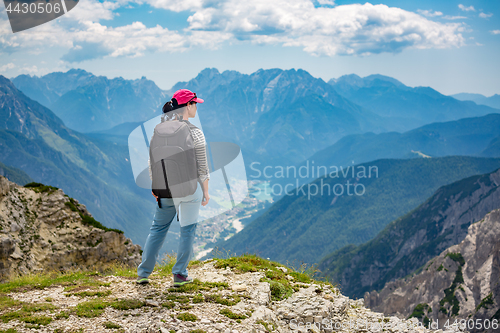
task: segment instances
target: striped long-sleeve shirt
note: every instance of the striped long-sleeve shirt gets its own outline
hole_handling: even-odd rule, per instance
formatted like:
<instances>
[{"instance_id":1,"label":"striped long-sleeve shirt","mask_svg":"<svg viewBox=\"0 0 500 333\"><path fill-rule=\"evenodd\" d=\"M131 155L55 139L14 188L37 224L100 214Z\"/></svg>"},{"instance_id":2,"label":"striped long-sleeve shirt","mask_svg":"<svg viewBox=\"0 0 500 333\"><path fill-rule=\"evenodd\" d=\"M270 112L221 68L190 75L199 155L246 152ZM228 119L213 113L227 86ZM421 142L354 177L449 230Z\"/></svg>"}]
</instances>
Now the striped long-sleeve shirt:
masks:
<instances>
[{"instance_id":1,"label":"striped long-sleeve shirt","mask_svg":"<svg viewBox=\"0 0 500 333\"><path fill-rule=\"evenodd\" d=\"M203 133L199 128L194 127L190 129L193 136L198 172L198 176L202 184L206 179L210 179L207 156L206 151L206 142L205 137Z\"/></svg>"},{"instance_id":2,"label":"striped long-sleeve shirt","mask_svg":"<svg viewBox=\"0 0 500 333\"><path fill-rule=\"evenodd\" d=\"M193 137L195 152L197 163L198 177L201 183L210 178L206 149L206 142L205 137L202 131L198 128L194 126L190 126L191 133ZM152 173L150 160L148 158L149 170L149 176L152 181Z\"/></svg>"}]
</instances>

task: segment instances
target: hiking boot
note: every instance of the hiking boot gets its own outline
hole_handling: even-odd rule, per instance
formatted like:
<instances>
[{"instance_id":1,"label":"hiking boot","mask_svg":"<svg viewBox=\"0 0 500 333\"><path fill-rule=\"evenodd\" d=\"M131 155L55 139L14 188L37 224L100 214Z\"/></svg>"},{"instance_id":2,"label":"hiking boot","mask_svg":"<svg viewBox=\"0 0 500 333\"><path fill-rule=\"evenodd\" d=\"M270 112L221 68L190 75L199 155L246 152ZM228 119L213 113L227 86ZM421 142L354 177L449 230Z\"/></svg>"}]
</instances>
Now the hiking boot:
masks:
<instances>
[{"instance_id":1,"label":"hiking boot","mask_svg":"<svg viewBox=\"0 0 500 333\"><path fill-rule=\"evenodd\" d=\"M147 284L149 283L149 279L146 277L138 277L136 283L139 284L144 285L142 284Z\"/></svg>"},{"instance_id":2,"label":"hiking boot","mask_svg":"<svg viewBox=\"0 0 500 333\"><path fill-rule=\"evenodd\" d=\"M174 287L180 287L193 281L193 278L184 276L180 274L173 274L174 278Z\"/></svg>"}]
</instances>

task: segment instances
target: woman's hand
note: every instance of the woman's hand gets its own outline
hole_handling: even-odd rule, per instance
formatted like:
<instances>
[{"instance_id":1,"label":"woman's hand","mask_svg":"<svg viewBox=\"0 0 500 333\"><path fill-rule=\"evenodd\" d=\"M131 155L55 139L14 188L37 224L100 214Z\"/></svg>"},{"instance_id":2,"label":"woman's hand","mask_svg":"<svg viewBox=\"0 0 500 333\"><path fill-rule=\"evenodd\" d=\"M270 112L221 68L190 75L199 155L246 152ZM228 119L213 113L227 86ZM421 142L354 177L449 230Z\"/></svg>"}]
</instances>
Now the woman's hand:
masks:
<instances>
[{"instance_id":1,"label":"woman's hand","mask_svg":"<svg viewBox=\"0 0 500 333\"><path fill-rule=\"evenodd\" d=\"M208 193L209 192L204 192L203 195L202 203L201 204L202 206L206 206L208 204L210 197Z\"/></svg>"},{"instance_id":2,"label":"woman's hand","mask_svg":"<svg viewBox=\"0 0 500 333\"><path fill-rule=\"evenodd\" d=\"M154 194L153 190L152 192L153 196L157 199L158 199L158 196Z\"/></svg>"}]
</instances>

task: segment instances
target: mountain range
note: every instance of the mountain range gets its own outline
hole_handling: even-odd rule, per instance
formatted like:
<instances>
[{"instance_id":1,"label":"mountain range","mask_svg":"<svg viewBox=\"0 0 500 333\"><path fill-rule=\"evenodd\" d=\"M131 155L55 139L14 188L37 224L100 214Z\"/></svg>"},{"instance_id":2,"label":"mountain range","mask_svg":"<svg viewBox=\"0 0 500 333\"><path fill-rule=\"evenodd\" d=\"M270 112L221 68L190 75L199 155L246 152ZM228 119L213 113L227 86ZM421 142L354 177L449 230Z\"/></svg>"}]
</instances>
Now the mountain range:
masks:
<instances>
[{"instance_id":1,"label":"mountain range","mask_svg":"<svg viewBox=\"0 0 500 333\"><path fill-rule=\"evenodd\" d=\"M394 79L383 75L372 75L362 78L353 74L328 81L340 95L380 116L390 119L393 131L406 131L429 123L456 120L462 118L479 116L500 111L484 105L479 105L470 101L460 101L452 97L444 95L429 87L409 87Z\"/></svg>"},{"instance_id":2,"label":"mountain range","mask_svg":"<svg viewBox=\"0 0 500 333\"><path fill-rule=\"evenodd\" d=\"M128 121L145 121L160 114L166 95L153 81L148 80L144 77L134 80L126 80L120 77L112 79L101 76L97 76L80 69L72 69L65 73L59 72L51 73L41 77L25 75L19 75L12 80L15 86L29 97L53 111L64 123L68 127L81 133L108 129Z\"/></svg>"},{"instance_id":3,"label":"mountain range","mask_svg":"<svg viewBox=\"0 0 500 333\"><path fill-rule=\"evenodd\" d=\"M308 168L321 166L332 167L330 166L345 167L351 166L355 163L362 163L383 158L416 158L424 156L437 157L455 155L462 155L484 157L500 157L500 114L493 113L484 116L460 119L453 121L432 123L403 133L389 132L376 134L372 132L345 136L334 144L317 152L306 160L296 165L293 169ZM283 186L288 183L295 183L297 177L298 185L307 184L326 172L320 169L321 173L314 176L296 177L276 177L270 179L271 186ZM272 194L277 199L283 195Z\"/></svg>"},{"instance_id":4,"label":"mountain range","mask_svg":"<svg viewBox=\"0 0 500 333\"><path fill-rule=\"evenodd\" d=\"M282 220L278 224L266 225L264 214L234 237L235 241L249 234L244 231L259 225L269 232L256 243L248 239L247 248L252 248L271 235L281 234L284 223L299 223L304 234L297 234L296 246L278 240L281 245L272 255L279 259L314 261L349 243L360 244L371 239L389 222L420 204L440 186L477 173L490 172L496 165L497 159L475 159L444 162L438 157L425 162L419 158L414 161L392 161L383 158L401 158L469 154L479 156L499 156L498 110L468 102L462 102L425 87L410 88L391 78L379 75L364 78L345 76L327 83L302 70L262 69L249 75L207 68L190 81L177 83L169 91L163 91L145 78L139 80L109 79L80 70L71 70L65 73L52 73L42 77L20 76L13 79L14 83L31 96L56 109L58 114L69 119L64 121L48 109L30 99L4 78L0 83L5 92L0 98L2 117L0 160L9 167L15 167L26 172L33 180L60 187L86 204L98 219L111 227L118 227L129 233L136 243L141 244L147 232L137 221L149 221L154 203L146 190L138 189L131 173L126 140L129 132L139 124L155 115L164 100L179 88L190 88L206 101L198 110L208 141L233 141L242 147L247 172L250 163L257 161L266 166L300 165L307 157L316 156L329 165L344 161L351 166L372 161L380 164L380 170L391 175L388 179L363 179L367 187L372 186L379 198L364 196L377 210L377 220L371 221L372 213L354 197L339 197L329 212L330 201L318 209L321 198L314 209L301 201L301 196L292 196L274 206L271 216ZM336 222L339 226L355 223L330 243L326 238L330 214L340 214ZM433 119L449 119L444 123L432 123L403 133L393 132ZM417 190L410 194L410 184L401 184L403 176L413 178ZM440 178L436 174L452 169L453 163L462 163L458 170ZM311 234L319 226L325 233L322 240ZM393 100L386 111L382 110L387 100L379 96L385 94ZM330 181L330 186L353 179L346 177ZM417 165L419 178L407 174ZM305 213L297 214L288 204L301 208ZM452 120L465 115L475 115L474 119ZM258 248L264 253L271 246L262 243ZM354 219L354 211L365 211L360 218ZM70 126L79 126L87 135L77 132ZM301 248L307 244L311 249L305 255ZM68 110L78 110L78 121ZM427 175L430 184L418 184ZM97 115L102 128L93 126ZM430 117L429 108L434 112L436 118ZM329 244L320 250L318 244ZM394 193L401 193L400 197L394 199ZM408 162L406 173L401 171ZM307 234L309 225L314 225Z\"/></svg>"},{"instance_id":5,"label":"mountain range","mask_svg":"<svg viewBox=\"0 0 500 333\"><path fill-rule=\"evenodd\" d=\"M472 101L476 103L477 104L489 106L493 108L500 109L500 96L499 94L495 94L489 97L487 97L481 94L463 93L458 93L460 94L449 95L452 97L458 100L465 101Z\"/></svg>"},{"instance_id":6,"label":"mountain range","mask_svg":"<svg viewBox=\"0 0 500 333\"><path fill-rule=\"evenodd\" d=\"M428 327L431 321L443 328L457 320L476 323L467 327L471 333L486 332L497 332L499 327L495 325L500 319L500 209L495 209L488 213L481 220L472 222L467 230L467 234L461 242L446 249L425 263L422 268L407 277L388 282L380 292L374 291L365 294L364 303L374 311L406 318L411 317L417 318Z\"/></svg>"},{"instance_id":7,"label":"mountain range","mask_svg":"<svg viewBox=\"0 0 500 333\"><path fill-rule=\"evenodd\" d=\"M343 292L348 295L362 297L366 291L379 290L388 282L404 277L420 268L429 260L438 255L445 249L462 241L467 233L467 229L471 224L480 220L489 212L500 207L500 168L495 171L471 176L443 186L436 190L434 194L417 207L389 223L375 238L363 244L346 246L330 254L321 261L318 267L324 276L341 283Z\"/></svg>"},{"instance_id":8,"label":"mountain range","mask_svg":"<svg viewBox=\"0 0 500 333\"><path fill-rule=\"evenodd\" d=\"M394 159L381 159L352 166L336 173L333 172L289 193L277 201L263 214L234 236L225 241L221 240L217 244L218 250L236 254L250 252L282 262L314 264L333 252L351 244L359 245L372 239L389 224L396 219L417 207L435 193L440 187L470 176L492 172L500 167L500 158L483 158L463 156L447 156L434 158Z\"/></svg>"},{"instance_id":9,"label":"mountain range","mask_svg":"<svg viewBox=\"0 0 500 333\"><path fill-rule=\"evenodd\" d=\"M13 85L7 78L0 76L0 161L9 167L20 169L34 181L60 188L86 205L96 218L108 227L124 229L136 243L142 244L148 232L143 226L151 220L154 209L154 200L149 191L136 187L130 165L127 147L97 139L93 139L66 127L60 119L47 108L26 96Z\"/></svg>"},{"instance_id":10,"label":"mountain range","mask_svg":"<svg viewBox=\"0 0 500 333\"><path fill-rule=\"evenodd\" d=\"M114 127L127 122L134 123L142 122L159 114L162 105L177 89L184 88L192 90L206 101L197 108L207 140L234 142L242 148L247 168L253 160L269 166L283 165L290 166L300 163L315 153L330 146L347 135L371 132L376 134L394 131L403 132L432 122L454 120L465 117L475 117L499 112L499 110L467 101L463 102L441 94L428 87L408 87L393 78L380 75L373 75L362 78L355 75L347 75L327 82L312 76L304 70L261 69L249 75L233 71L220 72L214 68L206 68L190 81L176 83L170 90L164 91L145 78L139 80L109 79L76 69L63 73L52 73L39 78L22 75L13 79L14 84L29 96L52 109L68 127L83 132L98 132L98 137L118 142Z\"/></svg>"}]
</instances>

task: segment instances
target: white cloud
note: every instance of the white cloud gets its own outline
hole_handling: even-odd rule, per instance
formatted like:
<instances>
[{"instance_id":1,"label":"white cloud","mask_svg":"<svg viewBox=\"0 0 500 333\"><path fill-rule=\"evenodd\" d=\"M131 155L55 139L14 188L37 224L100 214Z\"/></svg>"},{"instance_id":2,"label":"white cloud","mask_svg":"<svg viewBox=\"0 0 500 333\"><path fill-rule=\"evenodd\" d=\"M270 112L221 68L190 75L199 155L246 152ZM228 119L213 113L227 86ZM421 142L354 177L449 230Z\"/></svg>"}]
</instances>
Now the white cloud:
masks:
<instances>
[{"instance_id":1,"label":"white cloud","mask_svg":"<svg viewBox=\"0 0 500 333\"><path fill-rule=\"evenodd\" d=\"M493 30L489 32L492 32L490 33L497 35L495 34L500 34L500 30Z\"/></svg>"},{"instance_id":2,"label":"white cloud","mask_svg":"<svg viewBox=\"0 0 500 333\"><path fill-rule=\"evenodd\" d=\"M80 0L75 8L69 12L63 17L65 20L84 21L92 21L109 20L113 19L114 15L113 10L119 8L120 4L117 2L112 2L108 1L100 2L96 0Z\"/></svg>"},{"instance_id":3,"label":"white cloud","mask_svg":"<svg viewBox=\"0 0 500 333\"><path fill-rule=\"evenodd\" d=\"M466 7L462 4L459 4L458 7L463 11L475 11L475 9L472 5L468 7Z\"/></svg>"},{"instance_id":4,"label":"white cloud","mask_svg":"<svg viewBox=\"0 0 500 333\"><path fill-rule=\"evenodd\" d=\"M440 48L459 47L465 45L465 39L461 34L464 30L464 23L441 23L432 21L419 14L384 5L360 4L341 5L334 7L317 7L309 0L255 0L251 2L235 0L188 0L184 1L164 0L132 0L145 1L152 6L176 11L189 10L193 13L188 19L189 27L181 31L173 31L159 26L147 28L141 21L118 27L109 27L99 21L112 19L118 6L129 6L128 0L121 0L117 2L90 0L80 0L78 8L58 19L32 29L12 34L8 21L0 19L0 53L11 52L22 49L34 52L53 46L63 47L69 50L62 60L74 62L103 57L138 57L150 52L182 52L192 48L216 49L227 41L240 41L264 45L268 44L301 47L305 52L315 55L356 55L365 56L384 52L397 53L406 48ZM442 14L438 12L424 12L435 17Z\"/></svg>"},{"instance_id":5,"label":"white cloud","mask_svg":"<svg viewBox=\"0 0 500 333\"><path fill-rule=\"evenodd\" d=\"M204 2L208 3L210 1L204 0L181 0L183 1L175 0L135 0L134 2L141 4L143 3L147 3L152 6L156 8L160 8L169 10L177 12L184 11L194 11L203 7Z\"/></svg>"},{"instance_id":6,"label":"white cloud","mask_svg":"<svg viewBox=\"0 0 500 333\"><path fill-rule=\"evenodd\" d=\"M261 44L279 44L302 47L306 52L317 55L365 55L384 52L399 52L406 47L425 48L439 48L464 45L464 38L457 31L461 24L443 24L431 21L417 14L386 5L358 4L344 5L333 8L315 8L312 2L297 0L293 1L279 0L272 2L265 0L256 0L251 2L232 0L220 1L218 8L201 8L188 18L189 30L222 31L231 33L238 39L248 40Z\"/></svg>"},{"instance_id":7,"label":"white cloud","mask_svg":"<svg viewBox=\"0 0 500 333\"><path fill-rule=\"evenodd\" d=\"M335 2L332 0L318 0L318 3L321 5L331 5L331 6L335 5Z\"/></svg>"},{"instance_id":8,"label":"white cloud","mask_svg":"<svg viewBox=\"0 0 500 333\"><path fill-rule=\"evenodd\" d=\"M423 15L428 17L432 17L444 15L442 14L444 13L437 11L432 12L432 10L423 10L417 9L417 13L418 12Z\"/></svg>"},{"instance_id":9,"label":"white cloud","mask_svg":"<svg viewBox=\"0 0 500 333\"><path fill-rule=\"evenodd\" d=\"M463 16L451 16L447 15L442 17L444 19L450 20L463 19L467 19L467 17Z\"/></svg>"},{"instance_id":10,"label":"white cloud","mask_svg":"<svg viewBox=\"0 0 500 333\"><path fill-rule=\"evenodd\" d=\"M494 15L492 13L488 14L481 12L479 15L479 17L484 18L488 18Z\"/></svg>"},{"instance_id":11,"label":"white cloud","mask_svg":"<svg viewBox=\"0 0 500 333\"><path fill-rule=\"evenodd\" d=\"M19 70L20 73L28 73L30 74L39 72L38 71L38 70L37 66L33 65L32 67L24 67Z\"/></svg>"},{"instance_id":12,"label":"white cloud","mask_svg":"<svg viewBox=\"0 0 500 333\"><path fill-rule=\"evenodd\" d=\"M4 72L9 69L11 69L15 67L14 63L9 63L0 67L0 72Z\"/></svg>"}]
</instances>

